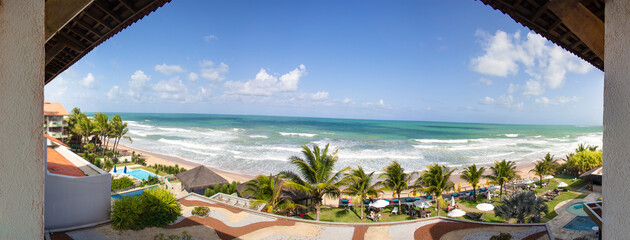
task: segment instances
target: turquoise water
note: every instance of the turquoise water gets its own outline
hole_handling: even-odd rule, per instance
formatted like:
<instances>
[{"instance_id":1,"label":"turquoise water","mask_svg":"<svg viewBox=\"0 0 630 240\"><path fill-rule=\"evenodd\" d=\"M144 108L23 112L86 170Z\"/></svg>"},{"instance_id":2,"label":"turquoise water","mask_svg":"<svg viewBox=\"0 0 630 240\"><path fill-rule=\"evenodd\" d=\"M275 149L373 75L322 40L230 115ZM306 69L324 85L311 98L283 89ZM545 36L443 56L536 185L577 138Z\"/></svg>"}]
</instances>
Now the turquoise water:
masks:
<instances>
[{"instance_id":1,"label":"turquoise water","mask_svg":"<svg viewBox=\"0 0 630 240\"><path fill-rule=\"evenodd\" d=\"M300 155L300 145L329 144L338 151L339 160L338 169L348 166L355 167L360 164L368 171L379 171L393 160L398 160L407 170L422 170L426 165L434 162L456 166L472 163L487 163L504 159L517 161L540 159L547 151L561 157L576 147L578 143L583 143L601 146L602 138L602 126L561 126L515 125L403 121L392 121L256 116L193 114L150 114L120 113L121 117L129 123L129 134L134 140L132 147L153 152L175 156L230 171L249 174L270 173L292 169L286 160L293 155ZM124 140L122 144L130 144Z\"/></svg>"},{"instance_id":2,"label":"turquoise water","mask_svg":"<svg viewBox=\"0 0 630 240\"><path fill-rule=\"evenodd\" d=\"M583 208L583 204L581 203L576 203L567 207L567 211L575 215L582 216L588 216L586 212L585 212Z\"/></svg>"},{"instance_id":3,"label":"turquoise water","mask_svg":"<svg viewBox=\"0 0 630 240\"><path fill-rule=\"evenodd\" d=\"M123 197L137 196L141 195L144 191L148 189L153 189L157 187L149 187L151 188L147 188L134 191L124 193L120 194L112 195L111 197L116 200Z\"/></svg>"},{"instance_id":4,"label":"turquoise water","mask_svg":"<svg viewBox=\"0 0 630 240\"><path fill-rule=\"evenodd\" d=\"M590 217L586 216L577 216L563 227L563 228L580 231L592 231L593 227L597 226L596 224Z\"/></svg>"},{"instance_id":5,"label":"turquoise water","mask_svg":"<svg viewBox=\"0 0 630 240\"><path fill-rule=\"evenodd\" d=\"M129 171L126 173L136 178L141 180L145 180L150 176L155 177L156 175L152 173L146 171L142 169L136 169L138 170Z\"/></svg>"}]
</instances>

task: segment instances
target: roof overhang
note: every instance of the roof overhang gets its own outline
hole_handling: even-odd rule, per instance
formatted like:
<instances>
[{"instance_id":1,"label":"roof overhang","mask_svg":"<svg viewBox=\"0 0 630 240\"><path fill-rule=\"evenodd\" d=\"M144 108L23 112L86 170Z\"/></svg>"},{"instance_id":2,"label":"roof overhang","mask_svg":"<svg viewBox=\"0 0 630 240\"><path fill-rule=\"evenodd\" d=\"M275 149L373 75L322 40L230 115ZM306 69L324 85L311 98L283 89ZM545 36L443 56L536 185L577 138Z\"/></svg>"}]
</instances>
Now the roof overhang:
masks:
<instances>
[{"instance_id":1,"label":"roof overhang","mask_svg":"<svg viewBox=\"0 0 630 240\"><path fill-rule=\"evenodd\" d=\"M46 0L45 5L45 76L44 83L46 84L97 46L111 37L172 0Z\"/></svg>"},{"instance_id":2,"label":"roof overhang","mask_svg":"<svg viewBox=\"0 0 630 240\"><path fill-rule=\"evenodd\" d=\"M602 217L603 205L602 201L595 201L597 202L593 202L583 203L585 212L586 212L593 221L597 224L600 229L604 229L602 227Z\"/></svg>"},{"instance_id":3,"label":"roof overhang","mask_svg":"<svg viewBox=\"0 0 630 240\"><path fill-rule=\"evenodd\" d=\"M604 72L604 40L605 30L604 25L605 21L604 16L604 0L480 0L485 4L490 6L508 15L517 22L541 35L570 52L590 63Z\"/></svg>"}]
</instances>

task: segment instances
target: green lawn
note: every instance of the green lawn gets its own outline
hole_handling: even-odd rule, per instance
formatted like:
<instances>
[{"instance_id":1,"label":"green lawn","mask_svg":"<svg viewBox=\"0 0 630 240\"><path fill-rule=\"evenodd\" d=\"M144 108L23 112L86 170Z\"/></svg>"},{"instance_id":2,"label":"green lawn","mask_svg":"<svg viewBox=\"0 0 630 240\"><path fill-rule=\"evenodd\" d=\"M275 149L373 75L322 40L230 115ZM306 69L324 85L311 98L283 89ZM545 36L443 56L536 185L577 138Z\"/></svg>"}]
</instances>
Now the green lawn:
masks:
<instances>
[{"instance_id":1,"label":"green lawn","mask_svg":"<svg viewBox=\"0 0 630 240\"><path fill-rule=\"evenodd\" d=\"M556 199L549 202L547 202L548 210L548 212L544 217L548 219L552 219L558 215L554 210L555 206L560 202L572 199L580 199L584 198L588 195L586 194L582 194L578 192L569 191L567 192L560 192L560 194Z\"/></svg>"},{"instance_id":2,"label":"green lawn","mask_svg":"<svg viewBox=\"0 0 630 240\"><path fill-rule=\"evenodd\" d=\"M372 220L365 218L369 213L365 213L363 221L360 218L360 207L351 207L349 211L345 211L345 207L335 208L322 207L322 209L320 217L320 221L337 222L372 222ZM393 209L393 205L389 207L385 208L385 210L381 212L382 216L379 222L383 222L400 221L418 219L418 218L409 216L404 214L391 214L391 210ZM315 211L305 216L304 218L314 220L316 217ZM436 212L434 208L432 208L432 216L436 216ZM367 209L367 205L365 209L363 210Z\"/></svg>"}]
</instances>

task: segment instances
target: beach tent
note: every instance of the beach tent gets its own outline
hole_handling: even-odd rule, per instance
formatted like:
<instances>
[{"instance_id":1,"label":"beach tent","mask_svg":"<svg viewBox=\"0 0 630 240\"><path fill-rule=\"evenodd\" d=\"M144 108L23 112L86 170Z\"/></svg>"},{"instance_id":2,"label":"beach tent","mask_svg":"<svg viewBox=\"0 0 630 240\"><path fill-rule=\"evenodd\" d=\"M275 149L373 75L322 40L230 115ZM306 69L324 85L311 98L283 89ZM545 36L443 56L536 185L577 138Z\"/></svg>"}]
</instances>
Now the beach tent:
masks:
<instances>
[{"instance_id":1,"label":"beach tent","mask_svg":"<svg viewBox=\"0 0 630 240\"><path fill-rule=\"evenodd\" d=\"M199 194L203 194L206 188L209 188L219 184L228 184L228 181L213 171L206 167L202 165L199 166L178 174L176 176L181 182L182 186L187 190L191 192L195 192Z\"/></svg>"}]
</instances>

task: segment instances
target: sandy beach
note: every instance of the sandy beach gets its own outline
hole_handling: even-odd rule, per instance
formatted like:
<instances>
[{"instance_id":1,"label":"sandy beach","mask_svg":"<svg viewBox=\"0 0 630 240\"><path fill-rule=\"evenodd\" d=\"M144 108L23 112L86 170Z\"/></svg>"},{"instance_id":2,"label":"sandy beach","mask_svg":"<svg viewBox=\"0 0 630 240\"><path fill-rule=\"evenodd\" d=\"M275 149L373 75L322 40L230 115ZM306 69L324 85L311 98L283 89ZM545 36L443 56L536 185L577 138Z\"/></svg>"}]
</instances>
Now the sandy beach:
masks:
<instances>
[{"instance_id":1,"label":"sandy beach","mask_svg":"<svg viewBox=\"0 0 630 240\"><path fill-rule=\"evenodd\" d=\"M146 160L148 165L159 164L166 165L168 166L177 164L178 166L190 169L200 165L200 164L177 157L149 152L127 146L121 144L119 147L120 150L126 150L129 152L135 151L137 154L141 154ZM516 167L517 173L522 179L529 178L534 179L538 177L534 173L529 171L534 168L535 161L540 159L533 159L530 161L518 161ZM256 176L230 172L208 166L211 169L229 181L245 182L254 178ZM455 183L455 188L457 188L458 184L461 184L463 190L467 190L471 189L467 182L461 179L459 174L453 174L450 179ZM481 164L477 165L486 167L485 175L490 174L489 164ZM485 186L486 181L484 178L480 183ZM385 193L384 196L391 196L391 193ZM463 167L459 167L456 171L461 171Z\"/></svg>"}]
</instances>

